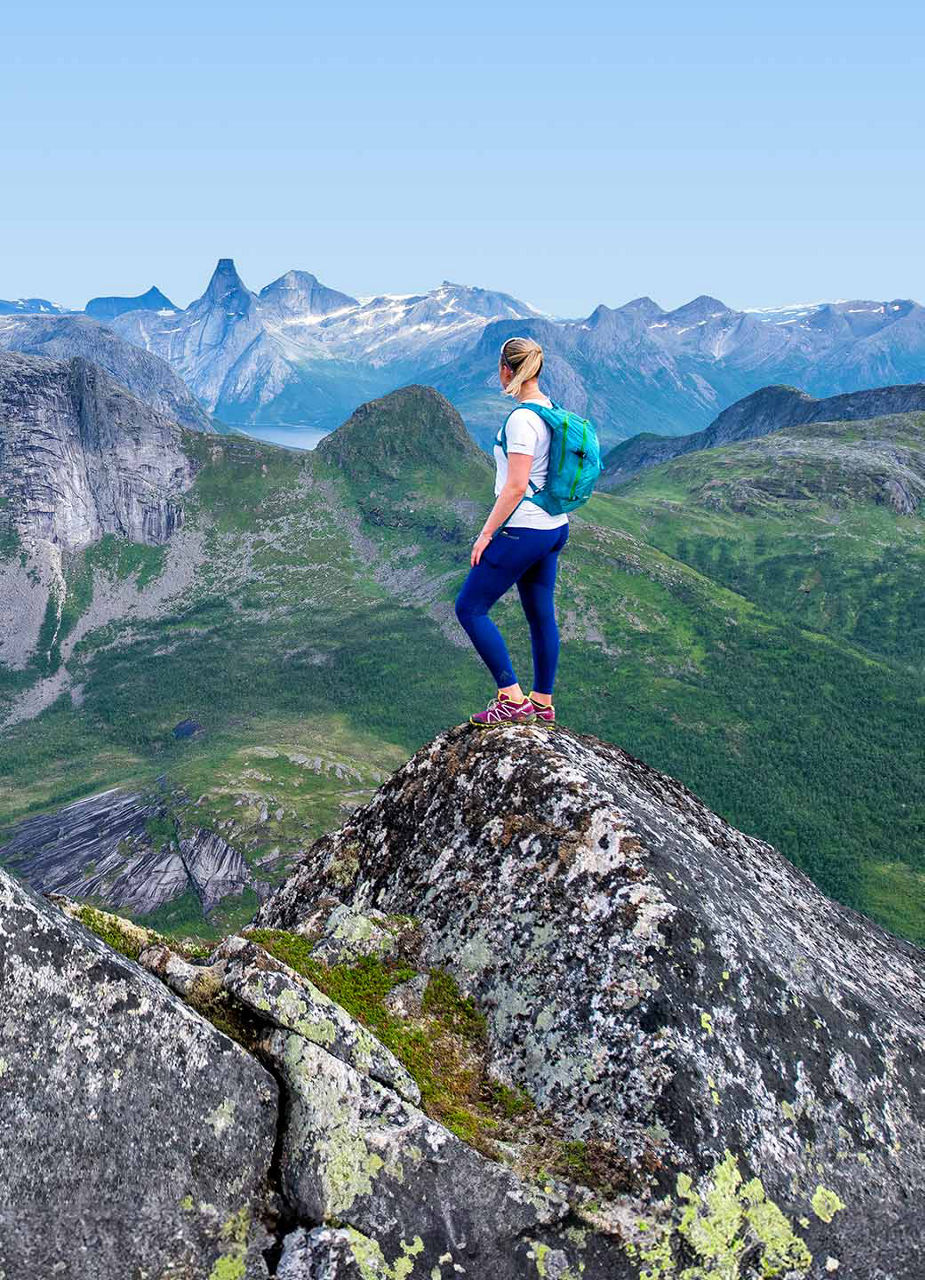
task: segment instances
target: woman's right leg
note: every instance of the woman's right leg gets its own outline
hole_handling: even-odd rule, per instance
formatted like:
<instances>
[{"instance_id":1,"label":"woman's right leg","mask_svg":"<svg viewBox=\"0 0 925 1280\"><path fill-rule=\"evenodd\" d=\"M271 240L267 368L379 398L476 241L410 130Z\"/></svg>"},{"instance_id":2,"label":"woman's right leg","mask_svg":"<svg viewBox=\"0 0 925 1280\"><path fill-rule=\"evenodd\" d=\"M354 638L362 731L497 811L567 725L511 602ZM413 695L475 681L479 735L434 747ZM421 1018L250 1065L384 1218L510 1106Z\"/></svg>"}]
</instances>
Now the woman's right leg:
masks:
<instances>
[{"instance_id":1,"label":"woman's right leg","mask_svg":"<svg viewBox=\"0 0 925 1280\"><path fill-rule=\"evenodd\" d=\"M555 612L554 597L558 558L568 539L568 526L564 525L559 538L549 552L528 569L517 582L522 605L529 624L534 667L534 680L533 691L551 700L560 649L560 638Z\"/></svg>"}]
</instances>

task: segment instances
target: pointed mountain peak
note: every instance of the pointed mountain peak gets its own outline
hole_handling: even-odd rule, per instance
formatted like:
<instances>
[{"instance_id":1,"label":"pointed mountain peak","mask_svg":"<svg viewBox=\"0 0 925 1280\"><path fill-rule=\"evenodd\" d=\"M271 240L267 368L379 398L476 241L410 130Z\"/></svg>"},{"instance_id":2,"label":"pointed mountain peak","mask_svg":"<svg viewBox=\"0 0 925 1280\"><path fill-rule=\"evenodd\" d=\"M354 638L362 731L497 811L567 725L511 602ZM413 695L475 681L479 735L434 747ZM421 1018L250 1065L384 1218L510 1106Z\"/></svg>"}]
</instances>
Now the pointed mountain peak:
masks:
<instances>
[{"instance_id":1,"label":"pointed mountain peak","mask_svg":"<svg viewBox=\"0 0 925 1280\"><path fill-rule=\"evenodd\" d=\"M317 286L319 282L317 277L312 273L297 269L291 269L262 289L259 296L262 297L274 291L289 290Z\"/></svg>"},{"instance_id":2,"label":"pointed mountain peak","mask_svg":"<svg viewBox=\"0 0 925 1280\"><path fill-rule=\"evenodd\" d=\"M138 310L161 311L177 311L176 306L153 284L146 293L132 297L114 296L92 298L86 305L85 314L99 320L111 319L125 313Z\"/></svg>"},{"instance_id":3,"label":"pointed mountain peak","mask_svg":"<svg viewBox=\"0 0 925 1280\"><path fill-rule=\"evenodd\" d=\"M621 312L638 315L645 319L654 319L665 314L664 309L648 296L641 296L630 301L617 309Z\"/></svg>"},{"instance_id":4,"label":"pointed mountain peak","mask_svg":"<svg viewBox=\"0 0 925 1280\"><path fill-rule=\"evenodd\" d=\"M602 303L600 303L592 312L589 316L587 322L588 324L596 326L603 322L614 313L613 309Z\"/></svg>"},{"instance_id":5,"label":"pointed mountain peak","mask_svg":"<svg viewBox=\"0 0 925 1280\"><path fill-rule=\"evenodd\" d=\"M355 298L323 285L313 273L294 269L288 271L262 289L259 295L260 306L273 310L281 319L296 319L309 316L321 316L360 305Z\"/></svg>"},{"instance_id":6,"label":"pointed mountain peak","mask_svg":"<svg viewBox=\"0 0 925 1280\"><path fill-rule=\"evenodd\" d=\"M208 285L204 296L214 303L234 293L250 294L237 272L233 258L220 258Z\"/></svg>"}]
</instances>

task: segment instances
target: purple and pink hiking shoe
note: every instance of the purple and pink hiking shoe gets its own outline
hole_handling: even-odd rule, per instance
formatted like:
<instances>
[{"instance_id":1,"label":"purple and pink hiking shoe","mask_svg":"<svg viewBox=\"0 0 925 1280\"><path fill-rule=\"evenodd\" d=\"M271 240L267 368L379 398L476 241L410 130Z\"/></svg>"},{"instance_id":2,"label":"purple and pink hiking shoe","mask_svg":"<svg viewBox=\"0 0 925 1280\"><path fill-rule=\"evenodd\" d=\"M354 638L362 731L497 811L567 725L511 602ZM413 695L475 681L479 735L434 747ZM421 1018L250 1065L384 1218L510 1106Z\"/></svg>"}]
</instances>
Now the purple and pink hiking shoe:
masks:
<instances>
[{"instance_id":1,"label":"purple and pink hiking shoe","mask_svg":"<svg viewBox=\"0 0 925 1280\"><path fill-rule=\"evenodd\" d=\"M535 713L535 724L540 725L555 725L555 708L551 705L542 705L537 703L533 703Z\"/></svg>"},{"instance_id":2,"label":"purple and pink hiking shoe","mask_svg":"<svg viewBox=\"0 0 925 1280\"><path fill-rule=\"evenodd\" d=\"M485 711L476 713L470 717L470 723L480 727L491 727L515 724L530 724L536 720L536 710L532 702L528 697L519 703L502 693L490 703Z\"/></svg>"}]
</instances>

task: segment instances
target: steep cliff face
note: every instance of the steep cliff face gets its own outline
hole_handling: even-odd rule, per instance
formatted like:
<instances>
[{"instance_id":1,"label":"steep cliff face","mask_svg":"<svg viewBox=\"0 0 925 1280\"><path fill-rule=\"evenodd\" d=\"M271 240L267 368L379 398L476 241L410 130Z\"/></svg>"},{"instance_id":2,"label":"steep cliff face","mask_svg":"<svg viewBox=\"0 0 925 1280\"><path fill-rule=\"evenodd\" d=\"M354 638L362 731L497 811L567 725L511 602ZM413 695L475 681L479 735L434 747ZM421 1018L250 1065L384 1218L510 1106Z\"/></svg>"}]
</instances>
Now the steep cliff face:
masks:
<instances>
[{"instance_id":1,"label":"steep cliff face","mask_svg":"<svg viewBox=\"0 0 925 1280\"><path fill-rule=\"evenodd\" d=\"M844 1262L850 1276L916 1275L911 1239L899 1270L876 1270L892 1225L925 1208L925 1063L921 1055L925 1002L921 952L828 900L770 846L732 829L677 783L609 745L560 730L512 729L481 735L460 728L443 735L409 761L341 830L316 842L298 871L259 912L258 926L310 930L320 898L414 916L424 933L424 962L448 966L487 1014L493 1068L506 1083L523 1087L580 1141L601 1142L624 1164L641 1209L654 1188L669 1189L677 1173L705 1174L731 1151L791 1213L805 1216L821 1185L847 1207L829 1224L809 1215L807 1239Z\"/></svg>"},{"instance_id":2,"label":"steep cliff face","mask_svg":"<svg viewBox=\"0 0 925 1280\"><path fill-rule=\"evenodd\" d=\"M141 543L164 542L182 521L181 495L193 480L193 466L181 447L181 430L177 423L143 404L96 367L80 357L63 362L6 353L0 359L0 481L8 516L24 543L46 540L73 551L111 532Z\"/></svg>"},{"instance_id":3,"label":"steep cliff face","mask_svg":"<svg viewBox=\"0 0 925 1280\"><path fill-rule=\"evenodd\" d=\"M81 358L55 360L9 353L0 355L0 600L4 605L0 627L0 661L11 667L22 666L35 649L50 599L60 616L66 595L63 558L111 533L138 543L164 544L183 523L183 494L193 481L195 466L182 448L182 428L177 422L142 403L94 365Z\"/></svg>"}]
</instances>

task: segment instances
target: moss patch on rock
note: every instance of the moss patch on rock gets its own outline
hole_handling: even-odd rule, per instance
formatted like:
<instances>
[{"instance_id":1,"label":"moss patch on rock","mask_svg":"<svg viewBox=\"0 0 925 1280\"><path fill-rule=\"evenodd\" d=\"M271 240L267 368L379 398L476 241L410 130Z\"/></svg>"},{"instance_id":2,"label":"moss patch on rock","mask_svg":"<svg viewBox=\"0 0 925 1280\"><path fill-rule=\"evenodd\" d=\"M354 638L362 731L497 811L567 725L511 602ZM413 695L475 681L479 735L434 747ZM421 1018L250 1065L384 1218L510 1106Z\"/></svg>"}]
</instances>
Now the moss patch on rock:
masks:
<instances>
[{"instance_id":1,"label":"moss patch on rock","mask_svg":"<svg viewBox=\"0 0 925 1280\"><path fill-rule=\"evenodd\" d=\"M420 1089L424 1111L482 1153L499 1159L497 1140L515 1136L512 1123L532 1104L529 1099L488 1079L486 1021L471 998L462 995L454 979L445 970L431 969L422 1001L422 1018L401 1018L386 1007L385 998L392 989L414 977L416 970L401 960L367 956L354 963L327 966L312 956L312 941L298 934L275 930L251 930L245 935L314 983L389 1048L409 1072Z\"/></svg>"}]
</instances>

